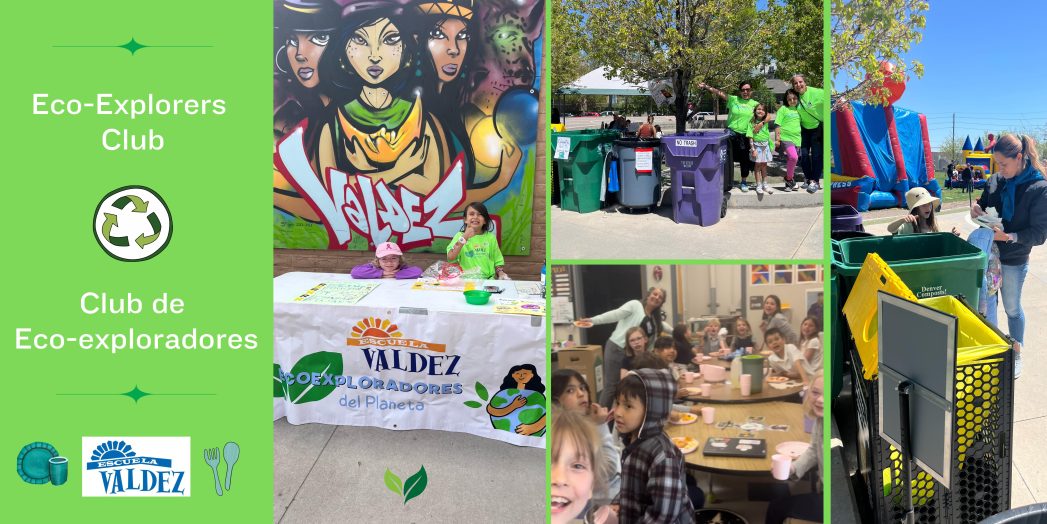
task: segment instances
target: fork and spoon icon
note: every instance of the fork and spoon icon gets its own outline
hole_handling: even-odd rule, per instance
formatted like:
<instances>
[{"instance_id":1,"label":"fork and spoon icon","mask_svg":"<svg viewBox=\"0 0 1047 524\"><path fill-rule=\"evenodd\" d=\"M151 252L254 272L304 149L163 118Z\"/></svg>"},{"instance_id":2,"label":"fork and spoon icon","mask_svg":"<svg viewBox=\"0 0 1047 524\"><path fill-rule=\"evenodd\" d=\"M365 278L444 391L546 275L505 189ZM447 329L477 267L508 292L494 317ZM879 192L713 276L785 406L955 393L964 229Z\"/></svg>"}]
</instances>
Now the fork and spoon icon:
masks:
<instances>
[{"instance_id":1,"label":"fork and spoon icon","mask_svg":"<svg viewBox=\"0 0 1047 524\"><path fill-rule=\"evenodd\" d=\"M231 490L231 480L233 468L239 457L240 449L238 444L234 442L227 442L222 452L226 462L225 489L227 491ZM211 467L215 481L215 489L218 496L222 496L223 492L222 485L218 471L218 466L222 457L219 454L219 448L204 449L204 458L207 464Z\"/></svg>"}]
</instances>

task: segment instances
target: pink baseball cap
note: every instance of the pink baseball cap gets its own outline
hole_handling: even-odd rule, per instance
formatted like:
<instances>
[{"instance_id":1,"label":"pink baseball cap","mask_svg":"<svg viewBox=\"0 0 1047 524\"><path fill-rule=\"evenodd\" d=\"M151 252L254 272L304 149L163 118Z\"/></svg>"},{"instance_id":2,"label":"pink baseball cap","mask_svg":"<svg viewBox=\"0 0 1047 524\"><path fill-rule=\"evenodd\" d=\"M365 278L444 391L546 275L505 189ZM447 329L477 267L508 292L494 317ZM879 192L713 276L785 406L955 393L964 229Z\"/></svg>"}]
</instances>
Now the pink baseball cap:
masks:
<instances>
[{"instance_id":1,"label":"pink baseball cap","mask_svg":"<svg viewBox=\"0 0 1047 524\"><path fill-rule=\"evenodd\" d=\"M402 256L402 252L396 243L389 242L385 242L380 244L376 247L376 258L382 258L389 255L395 255Z\"/></svg>"}]
</instances>

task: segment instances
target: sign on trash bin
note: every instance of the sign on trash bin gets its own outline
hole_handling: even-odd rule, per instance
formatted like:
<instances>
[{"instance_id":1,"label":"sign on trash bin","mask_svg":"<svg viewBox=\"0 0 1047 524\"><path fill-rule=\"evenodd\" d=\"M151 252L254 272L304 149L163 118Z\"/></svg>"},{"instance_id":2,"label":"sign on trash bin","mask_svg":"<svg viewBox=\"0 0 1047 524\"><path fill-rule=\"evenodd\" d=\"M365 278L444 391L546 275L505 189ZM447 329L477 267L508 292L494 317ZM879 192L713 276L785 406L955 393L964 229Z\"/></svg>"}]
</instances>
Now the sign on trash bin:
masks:
<instances>
[{"instance_id":1,"label":"sign on trash bin","mask_svg":"<svg viewBox=\"0 0 1047 524\"><path fill-rule=\"evenodd\" d=\"M653 169L653 148L637 148L635 151L635 169L637 173L651 173Z\"/></svg>"},{"instance_id":2,"label":"sign on trash bin","mask_svg":"<svg viewBox=\"0 0 1047 524\"><path fill-rule=\"evenodd\" d=\"M570 146L570 137L560 136L562 137L557 137L557 140L554 155L554 159L566 160L569 156Z\"/></svg>"}]
</instances>

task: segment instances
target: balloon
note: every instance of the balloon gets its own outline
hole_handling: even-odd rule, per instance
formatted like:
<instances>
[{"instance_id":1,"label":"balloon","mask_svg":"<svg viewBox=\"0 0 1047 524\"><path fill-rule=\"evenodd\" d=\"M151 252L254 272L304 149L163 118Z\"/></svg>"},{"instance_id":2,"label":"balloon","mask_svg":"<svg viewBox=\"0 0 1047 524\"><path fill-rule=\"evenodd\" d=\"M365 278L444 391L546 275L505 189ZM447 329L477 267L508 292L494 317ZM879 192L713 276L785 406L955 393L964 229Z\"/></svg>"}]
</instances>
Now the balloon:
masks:
<instances>
[{"instance_id":1,"label":"balloon","mask_svg":"<svg viewBox=\"0 0 1047 524\"><path fill-rule=\"evenodd\" d=\"M494 115L494 123L498 133L505 137L511 137L518 145L525 146L535 143L538 126L538 98L537 93L526 88L514 88L507 91L501 96L496 105Z\"/></svg>"},{"instance_id":2,"label":"balloon","mask_svg":"<svg viewBox=\"0 0 1047 524\"><path fill-rule=\"evenodd\" d=\"M887 105L891 105L901 97L905 90L906 85L905 80L899 81L895 80L892 76L894 73L894 64L888 61L882 61L880 64L880 72L885 76L881 86L874 87L872 90L873 94L880 95L882 91L886 91ZM871 78L871 74L867 73L866 78L867 80Z\"/></svg>"}]
</instances>

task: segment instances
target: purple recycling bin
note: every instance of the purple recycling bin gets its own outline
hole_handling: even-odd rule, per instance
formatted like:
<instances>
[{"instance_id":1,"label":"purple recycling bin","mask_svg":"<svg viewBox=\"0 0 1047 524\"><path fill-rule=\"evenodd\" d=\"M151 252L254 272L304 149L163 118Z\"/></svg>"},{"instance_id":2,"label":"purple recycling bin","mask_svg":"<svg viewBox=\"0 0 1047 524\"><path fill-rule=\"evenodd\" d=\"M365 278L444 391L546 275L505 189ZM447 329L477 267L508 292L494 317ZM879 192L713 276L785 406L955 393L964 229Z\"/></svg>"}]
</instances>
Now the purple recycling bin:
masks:
<instances>
[{"instance_id":1,"label":"purple recycling bin","mask_svg":"<svg viewBox=\"0 0 1047 524\"><path fill-rule=\"evenodd\" d=\"M844 231L855 231L859 232L864 231L861 214L853 207L849 205L831 205L831 232Z\"/></svg>"},{"instance_id":2,"label":"purple recycling bin","mask_svg":"<svg viewBox=\"0 0 1047 524\"><path fill-rule=\"evenodd\" d=\"M671 171L671 189L674 222L710 226L716 224L726 213L726 201L723 183L728 155L728 132L721 130L691 131L683 135L663 136L663 159Z\"/></svg>"}]
</instances>

